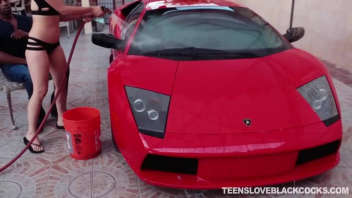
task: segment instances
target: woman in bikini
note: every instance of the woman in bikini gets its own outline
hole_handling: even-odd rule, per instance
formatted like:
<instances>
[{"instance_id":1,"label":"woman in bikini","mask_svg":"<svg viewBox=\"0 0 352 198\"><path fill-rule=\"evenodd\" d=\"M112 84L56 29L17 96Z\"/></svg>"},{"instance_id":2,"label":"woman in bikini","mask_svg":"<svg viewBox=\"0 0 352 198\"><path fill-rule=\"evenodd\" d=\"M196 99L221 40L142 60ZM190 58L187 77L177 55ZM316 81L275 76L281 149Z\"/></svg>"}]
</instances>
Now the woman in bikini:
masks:
<instances>
[{"instance_id":1,"label":"woman in bikini","mask_svg":"<svg viewBox=\"0 0 352 198\"><path fill-rule=\"evenodd\" d=\"M28 130L26 135L23 139L26 146L35 135L37 119L38 117L43 99L47 92L48 88L48 76L49 71L53 78L54 84L56 88L54 93L56 94L65 78L67 67L67 63L64 54L64 52L60 45L59 40L60 33L59 24L60 21L65 21L83 17L98 17L104 15L103 7L97 6L88 7L68 6L64 5L63 0L32 0L31 5L33 20L32 28L29 33L26 54L26 58L33 84L33 93L28 104ZM58 115L56 126L58 128L63 128L63 113L66 109L67 89L63 88L64 89L58 97L56 104ZM32 153L39 153L44 152L44 148L40 143L38 138L36 138L29 148Z\"/></svg>"}]
</instances>

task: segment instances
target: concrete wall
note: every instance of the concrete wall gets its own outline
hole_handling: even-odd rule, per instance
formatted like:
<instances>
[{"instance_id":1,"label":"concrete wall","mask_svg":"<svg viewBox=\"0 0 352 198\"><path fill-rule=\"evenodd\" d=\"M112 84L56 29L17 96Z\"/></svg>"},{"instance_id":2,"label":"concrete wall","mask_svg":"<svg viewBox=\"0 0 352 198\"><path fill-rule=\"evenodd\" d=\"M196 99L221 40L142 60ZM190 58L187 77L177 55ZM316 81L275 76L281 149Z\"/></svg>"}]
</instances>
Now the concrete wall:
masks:
<instances>
[{"instance_id":1,"label":"concrete wall","mask_svg":"<svg viewBox=\"0 0 352 198\"><path fill-rule=\"evenodd\" d=\"M352 71L352 0L336 0L332 1L326 0L296 0L296 5L294 22L294 26L303 26L306 30L306 34L304 38L294 44L296 47L301 48L323 59L336 64L338 66ZM281 32L284 33L289 26L289 22L291 5L292 0L238 0L237 2L254 10Z\"/></svg>"}]
</instances>

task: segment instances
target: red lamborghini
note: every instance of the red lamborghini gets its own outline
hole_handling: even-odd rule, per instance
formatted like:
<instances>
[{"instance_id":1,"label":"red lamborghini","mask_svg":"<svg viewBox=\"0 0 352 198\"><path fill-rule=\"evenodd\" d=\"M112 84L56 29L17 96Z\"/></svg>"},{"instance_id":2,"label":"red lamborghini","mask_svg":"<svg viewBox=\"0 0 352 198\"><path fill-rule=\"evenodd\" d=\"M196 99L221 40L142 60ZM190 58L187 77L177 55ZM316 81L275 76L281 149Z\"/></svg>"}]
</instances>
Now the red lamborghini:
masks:
<instances>
[{"instance_id":1,"label":"red lamborghini","mask_svg":"<svg viewBox=\"0 0 352 198\"><path fill-rule=\"evenodd\" d=\"M341 114L335 90L330 76L322 63L310 54L294 47L290 43L303 37L298 28L292 28L286 35L281 35L270 25L250 9L226 0L143 0L132 2L117 10L111 18L110 29L113 34L93 34L93 42L101 46L113 49L111 65L108 70L108 81L111 123L113 139L133 171L143 180L155 185L179 188L210 189L226 186L257 186L277 184L307 178L321 173L336 166L339 161L339 150L342 134Z\"/></svg>"}]
</instances>

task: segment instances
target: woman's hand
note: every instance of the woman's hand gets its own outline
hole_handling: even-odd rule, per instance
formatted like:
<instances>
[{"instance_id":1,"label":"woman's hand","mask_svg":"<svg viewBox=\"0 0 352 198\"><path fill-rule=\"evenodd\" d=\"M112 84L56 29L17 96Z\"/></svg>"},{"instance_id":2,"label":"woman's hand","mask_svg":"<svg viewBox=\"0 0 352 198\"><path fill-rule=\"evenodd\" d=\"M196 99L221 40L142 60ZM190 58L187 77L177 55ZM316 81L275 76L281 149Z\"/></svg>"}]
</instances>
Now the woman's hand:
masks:
<instances>
[{"instance_id":1,"label":"woman's hand","mask_svg":"<svg viewBox=\"0 0 352 198\"><path fill-rule=\"evenodd\" d=\"M28 33L23 31L19 29L15 30L11 35L11 38L17 39L21 39L27 37L28 35Z\"/></svg>"},{"instance_id":2,"label":"woman's hand","mask_svg":"<svg viewBox=\"0 0 352 198\"><path fill-rule=\"evenodd\" d=\"M92 13L94 17L100 17L104 15L105 13L101 6L94 6L90 7L92 8Z\"/></svg>"}]
</instances>

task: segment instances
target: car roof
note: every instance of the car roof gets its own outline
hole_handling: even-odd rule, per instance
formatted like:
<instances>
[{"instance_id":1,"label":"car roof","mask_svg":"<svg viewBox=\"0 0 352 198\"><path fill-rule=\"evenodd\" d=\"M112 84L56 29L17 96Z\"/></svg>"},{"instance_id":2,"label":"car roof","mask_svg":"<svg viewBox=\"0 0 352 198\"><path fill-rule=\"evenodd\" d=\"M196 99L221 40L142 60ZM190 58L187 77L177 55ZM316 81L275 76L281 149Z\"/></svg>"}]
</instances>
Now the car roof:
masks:
<instances>
[{"instance_id":1,"label":"car roof","mask_svg":"<svg viewBox=\"0 0 352 198\"><path fill-rule=\"evenodd\" d=\"M205 6L203 7L210 6L225 6L236 7L240 6L240 5L232 0L184 0L143 0L143 1L146 5L146 9L148 10L152 10L162 8L184 7L195 6Z\"/></svg>"}]
</instances>

